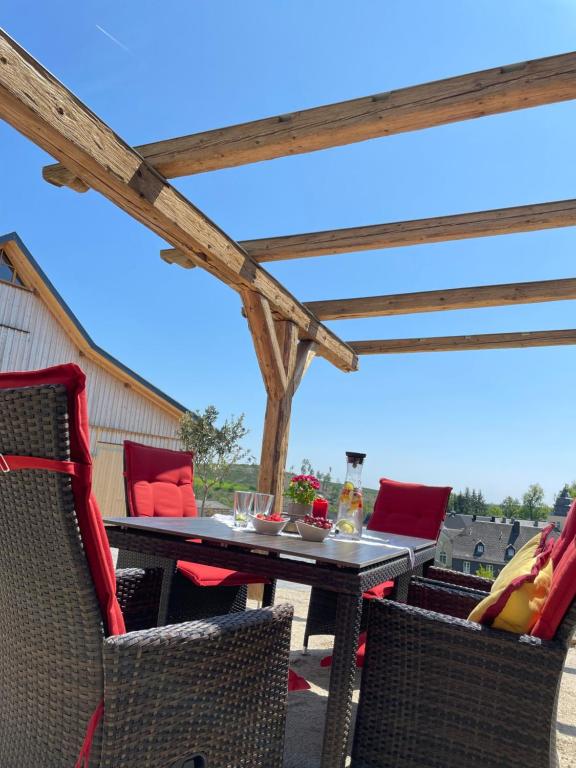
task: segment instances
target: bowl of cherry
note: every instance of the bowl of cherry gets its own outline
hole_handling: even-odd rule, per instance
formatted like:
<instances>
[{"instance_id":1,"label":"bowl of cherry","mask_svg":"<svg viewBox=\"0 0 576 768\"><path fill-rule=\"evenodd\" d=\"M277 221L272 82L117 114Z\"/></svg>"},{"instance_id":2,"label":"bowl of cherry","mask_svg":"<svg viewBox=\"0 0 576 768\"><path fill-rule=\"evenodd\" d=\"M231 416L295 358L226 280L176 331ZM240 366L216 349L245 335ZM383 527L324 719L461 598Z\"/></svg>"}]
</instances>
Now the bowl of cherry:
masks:
<instances>
[{"instance_id":1,"label":"bowl of cherry","mask_svg":"<svg viewBox=\"0 0 576 768\"><path fill-rule=\"evenodd\" d=\"M279 535L288 521L288 519L276 514L268 515L259 513L255 515L250 515L250 518L255 531L260 534L269 535Z\"/></svg>"},{"instance_id":2,"label":"bowl of cherry","mask_svg":"<svg viewBox=\"0 0 576 768\"><path fill-rule=\"evenodd\" d=\"M320 542L324 540L330 533L333 527L331 522L327 518L309 516L307 515L301 520L296 520L296 525L299 535L304 539L309 541Z\"/></svg>"}]
</instances>

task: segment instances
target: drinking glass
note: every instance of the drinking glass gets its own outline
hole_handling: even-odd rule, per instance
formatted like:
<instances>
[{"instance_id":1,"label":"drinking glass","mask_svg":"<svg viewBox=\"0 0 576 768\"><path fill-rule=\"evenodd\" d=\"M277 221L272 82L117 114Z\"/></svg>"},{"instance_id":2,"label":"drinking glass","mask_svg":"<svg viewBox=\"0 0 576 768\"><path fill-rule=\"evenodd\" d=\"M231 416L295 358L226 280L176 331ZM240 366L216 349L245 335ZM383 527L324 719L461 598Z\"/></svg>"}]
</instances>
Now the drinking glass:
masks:
<instances>
[{"instance_id":1,"label":"drinking glass","mask_svg":"<svg viewBox=\"0 0 576 768\"><path fill-rule=\"evenodd\" d=\"M254 494L251 492L235 491L234 496L234 527L245 528L248 523L248 517L252 509Z\"/></svg>"},{"instance_id":2,"label":"drinking glass","mask_svg":"<svg viewBox=\"0 0 576 768\"><path fill-rule=\"evenodd\" d=\"M254 511L254 514L263 514L267 516L270 512L274 499L274 495L270 494L260 493L254 493L254 503L253 507Z\"/></svg>"}]
</instances>

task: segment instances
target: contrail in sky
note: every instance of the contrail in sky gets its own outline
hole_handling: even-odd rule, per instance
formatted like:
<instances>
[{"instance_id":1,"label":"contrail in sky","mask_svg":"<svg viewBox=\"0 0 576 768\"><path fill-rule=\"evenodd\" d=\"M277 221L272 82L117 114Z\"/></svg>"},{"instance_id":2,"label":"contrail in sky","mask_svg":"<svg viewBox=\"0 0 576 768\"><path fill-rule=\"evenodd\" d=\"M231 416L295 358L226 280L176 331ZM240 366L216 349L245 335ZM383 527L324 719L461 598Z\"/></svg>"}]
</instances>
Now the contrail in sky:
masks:
<instances>
[{"instance_id":1,"label":"contrail in sky","mask_svg":"<svg viewBox=\"0 0 576 768\"><path fill-rule=\"evenodd\" d=\"M113 42L125 51L130 54L133 52L126 46L111 34L102 27L96 23L96 28L100 31L106 36Z\"/></svg>"}]
</instances>

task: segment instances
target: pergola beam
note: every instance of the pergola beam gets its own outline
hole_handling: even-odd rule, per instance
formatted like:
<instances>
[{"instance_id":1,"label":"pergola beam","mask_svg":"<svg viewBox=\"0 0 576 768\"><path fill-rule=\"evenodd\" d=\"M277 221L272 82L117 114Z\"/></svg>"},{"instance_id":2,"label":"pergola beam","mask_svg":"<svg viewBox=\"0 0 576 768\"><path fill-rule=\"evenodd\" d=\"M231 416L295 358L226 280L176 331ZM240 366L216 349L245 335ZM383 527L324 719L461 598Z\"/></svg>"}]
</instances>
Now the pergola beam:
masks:
<instances>
[{"instance_id":1,"label":"pergola beam","mask_svg":"<svg viewBox=\"0 0 576 768\"><path fill-rule=\"evenodd\" d=\"M478 308L576 299L576 278L554 280L471 287L369 297L308 302L306 306L321 320L351 319L464 309Z\"/></svg>"},{"instance_id":2,"label":"pergola beam","mask_svg":"<svg viewBox=\"0 0 576 768\"><path fill-rule=\"evenodd\" d=\"M576 344L576 330L572 329L560 330L473 335L421 338L356 341L348 342L358 355L372 355L453 351L555 346Z\"/></svg>"},{"instance_id":3,"label":"pergola beam","mask_svg":"<svg viewBox=\"0 0 576 768\"><path fill-rule=\"evenodd\" d=\"M572 226L576 226L576 200L566 200L430 218L332 230L310 233L241 241L240 245L254 260L262 263L371 250L392 248L473 238L517 233Z\"/></svg>"},{"instance_id":4,"label":"pergola beam","mask_svg":"<svg viewBox=\"0 0 576 768\"><path fill-rule=\"evenodd\" d=\"M576 97L576 52L564 54L491 69L333 104L176 138L140 145L135 149L167 179L344 145L405 132L572 99ZM72 179L78 176L75 168L70 167L71 174L60 166L49 166L44 169L44 178L54 184L71 186ZM89 186L89 180L79 177Z\"/></svg>"},{"instance_id":5,"label":"pergola beam","mask_svg":"<svg viewBox=\"0 0 576 768\"><path fill-rule=\"evenodd\" d=\"M0 117L59 160L92 187L211 273L238 291L246 287L262 295L279 316L294 323L302 337L317 342L319 353L344 370L354 370L357 365L357 357L337 336L324 326L277 281L257 264L230 238L174 188L56 79L4 32L0 30Z\"/></svg>"},{"instance_id":6,"label":"pergola beam","mask_svg":"<svg viewBox=\"0 0 576 768\"><path fill-rule=\"evenodd\" d=\"M275 237L240 241L239 244L248 255L259 263L270 262L407 246L534 231L562 227L576 226L576 200L566 200L438 217ZM161 250L160 255L165 261L189 268L196 266L175 248Z\"/></svg>"}]
</instances>

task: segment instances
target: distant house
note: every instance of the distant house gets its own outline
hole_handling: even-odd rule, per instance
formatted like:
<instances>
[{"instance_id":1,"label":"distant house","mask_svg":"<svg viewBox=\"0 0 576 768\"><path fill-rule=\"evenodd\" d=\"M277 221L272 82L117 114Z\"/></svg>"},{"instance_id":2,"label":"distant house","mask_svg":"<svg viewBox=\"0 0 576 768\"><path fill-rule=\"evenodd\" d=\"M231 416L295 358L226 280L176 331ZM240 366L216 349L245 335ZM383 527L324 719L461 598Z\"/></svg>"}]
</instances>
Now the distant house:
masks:
<instances>
[{"instance_id":1,"label":"distant house","mask_svg":"<svg viewBox=\"0 0 576 768\"><path fill-rule=\"evenodd\" d=\"M0 371L38 369L66 362L75 362L86 372L87 380L91 449L94 459L94 488L103 513L109 515L123 515L125 510L122 474L122 444L125 438L156 446L176 449L181 446L175 435L179 419L185 408L132 371L95 344L48 279L16 233L0 236Z\"/></svg>"},{"instance_id":2,"label":"distant house","mask_svg":"<svg viewBox=\"0 0 576 768\"><path fill-rule=\"evenodd\" d=\"M222 502L215 500L206 500L204 507L204 516L209 517L218 514L223 515L221 514L228 515L232 513L232 509ZM198 497L197 502L199 511L200 511L201 501Z\"/></svg>"},{"instance_id":3,"label":"distant house","mask_svg":"<svg viewBox=\"0 0 576 768\"><path fill-rule=\"evenodd\" d=\"M517 551L545 526L547 522L523 520L513 520L483 516L457 514L453 513L446 518L439 539L436 557L437 564L465 573L476 574L480 567L491 572L495 578L507 562L513 558Z\"/></svg>"}]
</instances>

